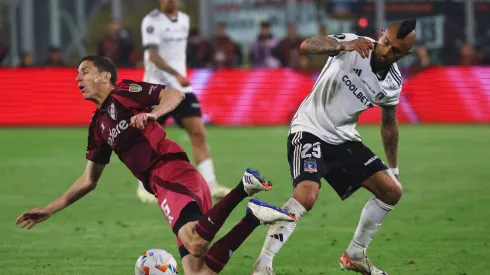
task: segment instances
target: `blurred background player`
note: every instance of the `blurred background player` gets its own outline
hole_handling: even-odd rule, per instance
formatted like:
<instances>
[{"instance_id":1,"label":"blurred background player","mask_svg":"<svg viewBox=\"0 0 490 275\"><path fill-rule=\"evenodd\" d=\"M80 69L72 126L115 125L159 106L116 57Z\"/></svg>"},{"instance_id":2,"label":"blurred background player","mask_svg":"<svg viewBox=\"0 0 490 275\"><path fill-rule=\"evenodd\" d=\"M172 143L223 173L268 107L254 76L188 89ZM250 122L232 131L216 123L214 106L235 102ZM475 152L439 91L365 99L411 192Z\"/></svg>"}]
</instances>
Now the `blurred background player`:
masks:
<instances>
[{"instance_id":1,"label":"blurred background player","mask_svg":"<svg viewBox=\"0 0 490 275\"><path fill-rule=\"evenodd\" d=\"M186 49L190 25L188 15L178 10L179 0L160 0L160 9L156 9L151 12L143 19L141 28L144 51L145 71L145 82L160 84L183 91L186 96L182 103L172 112L158 120L163 126L169 117L173 117L178 125L186 130L191 142L194 159L199 170L210 187L212 196L220 199L228 193L230 189L220 185L217 182L209 147L207 143L204 123L199 102L193 91L190 83L186 76ZM144 202L154 202L154 197L147 193L140 182L137 191L138 197Z\"/></svg>"},{"instance_id":2,"label":"blurred background player","mask_svg":"<svg viewBox=\"0 0 490 275\"><path fill-rule=\"evenodd\" d=\"M295 214L298 219L312 209L318 197L322 177L326 180L344 201L360 188L364 187L375 195L367 202L361 213L360 221L349 246L341 256L339 263L341 268L371 275L386 275L387 273L375 267L367 257L366 250L385 218L402 197L402 187L398 180L398 124L396 114L396 106L399 101L402 85L402 79L396 61L410 54L415 41L416 20L408 20L401 23L393 23L386 30L382 30L378 41L352 34L337 34L326 37L320 36L305 40L300 47L303 52L330 56L310 93L300 106L292 120L288 141L288 157L294 189L292 198L286 202L283 208ZM362 142L362 138L355 128L359 116L366 110L377 105L381 107L382 112L381 132L383 144L390 169L367 147ZM274 257L289 238L295 229L296 223L286 224L274 224L268 232L261 253L254 266L253 275L266 275L273 274L272 263Z\"/></svg>"}]
</instances>

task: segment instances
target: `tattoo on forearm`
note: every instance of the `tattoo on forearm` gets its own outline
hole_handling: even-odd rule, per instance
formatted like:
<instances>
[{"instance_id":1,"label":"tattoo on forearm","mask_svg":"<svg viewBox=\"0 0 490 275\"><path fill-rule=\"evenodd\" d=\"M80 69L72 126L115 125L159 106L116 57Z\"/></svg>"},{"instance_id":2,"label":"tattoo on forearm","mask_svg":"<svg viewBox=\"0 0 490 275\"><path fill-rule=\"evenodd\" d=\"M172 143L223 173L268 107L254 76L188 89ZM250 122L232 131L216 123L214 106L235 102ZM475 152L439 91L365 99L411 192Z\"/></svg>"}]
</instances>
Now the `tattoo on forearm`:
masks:
<instances>
[{"instance_id":1,"label":"tattoo on forearm","mask_svg":"<svg viewBox=\"0 0 490 275\"><path fill-rule=\"evenodd\" d=\"M392 107L386 107L382 108L382 124L381 131L383 143L388 162L392 166L397 166L398 146L399 133L398 129L398 125L396 115L396 107L394 106Z\"/></svg>"},{"instance_id":2,"label":"tattoo on forearm","mask_svg":"<svg viewBox=\"0 0 490 275\"><path fill-rule=\"evenodd\" d=\"M340 43L335 40L330 38L320 37L315 37L309 39L305 41L306 43L306 50L311 53L318 54L337 54L341 51L338 49L339 44Z\"/></svg>"}]
</instances>

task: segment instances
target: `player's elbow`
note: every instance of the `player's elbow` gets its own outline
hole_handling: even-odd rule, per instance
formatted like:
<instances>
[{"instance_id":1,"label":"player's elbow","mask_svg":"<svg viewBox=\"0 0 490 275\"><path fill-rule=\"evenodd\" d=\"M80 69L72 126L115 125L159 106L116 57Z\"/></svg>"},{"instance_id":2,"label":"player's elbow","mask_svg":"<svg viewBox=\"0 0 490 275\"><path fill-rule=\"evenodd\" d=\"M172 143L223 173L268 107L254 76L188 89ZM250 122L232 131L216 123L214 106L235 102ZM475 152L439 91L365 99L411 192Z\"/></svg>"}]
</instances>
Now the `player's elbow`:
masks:
<instances>
[{"instance_id":1,"label":"player's elbow","mask_svg":"<svg viewBox=\"0 0 490 275\"><path fill-rule=\"evenodd\" d=\"M308 53L308 40L304 40L301 44L300 47L300 51L303 53Z\"/></svg>"},{"instance_id":2,"label":"player's elbow","mask_svg":"<svg viewBox=\"0 0 490 275\"><path fill-rule=\"evenodd\" d=\"M179 103L184 100L186 94L181 91L176 89L168 89L168 91L171 95L171 97L175 99L175 101Z\"/></svg>"}]
</instances>

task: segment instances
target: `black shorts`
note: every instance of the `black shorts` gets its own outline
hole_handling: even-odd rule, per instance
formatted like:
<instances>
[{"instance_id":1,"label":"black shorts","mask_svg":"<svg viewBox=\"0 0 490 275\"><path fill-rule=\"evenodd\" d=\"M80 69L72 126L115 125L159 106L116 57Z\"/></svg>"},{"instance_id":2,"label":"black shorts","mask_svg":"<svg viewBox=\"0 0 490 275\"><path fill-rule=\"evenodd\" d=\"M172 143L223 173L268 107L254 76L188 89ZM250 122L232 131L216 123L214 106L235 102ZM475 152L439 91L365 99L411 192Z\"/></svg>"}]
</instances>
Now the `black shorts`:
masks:
<instances>
[{"instance_id":1,"label":"black shorts","mask_svg":"<svg viewBox=\"0 0 490 275\"><path fill-rule=\"evenodd\" d=\"M299 183L305 180L315 181L320 184L323 177L344 201L347 198L362 186L362 183L376 172L388 169L386 165L367 147L361 142L355 142L351 141L336 145L330 144L324 141L312 134L305 132L297 132L289 135L288 140L288 159L294 188Z\"/></svg>"},{"instance_id":2,"label":"black shorts","mask_svg":"<svg viewBox=\"0 0 490 275\"><path fill-rule=\"evenodd\" d=\"M202 117L202 114L200 104L195 94L193 93L186 93L183 101L177 106L175 110L159 118L158 121L160 124L164 125L166 121L169 117L173 117L177 124L181 127L183 127L182 120L187 117Z\"/></svg>"}]
</instances>

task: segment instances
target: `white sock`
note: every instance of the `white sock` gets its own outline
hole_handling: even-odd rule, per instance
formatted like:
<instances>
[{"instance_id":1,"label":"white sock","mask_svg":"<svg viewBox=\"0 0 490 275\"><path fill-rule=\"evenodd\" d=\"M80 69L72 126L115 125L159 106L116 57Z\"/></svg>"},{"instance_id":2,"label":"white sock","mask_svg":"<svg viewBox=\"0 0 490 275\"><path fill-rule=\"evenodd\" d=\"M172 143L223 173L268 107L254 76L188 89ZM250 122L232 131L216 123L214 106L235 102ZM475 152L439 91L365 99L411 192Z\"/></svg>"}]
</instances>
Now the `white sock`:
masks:
<instances>
[{"instance_id":1,"label":"white sock","mask_svg":"<svg viewBox=\"0 0 490 275\"><path fill-rule=\"evenodd\" d=\"M364 256L364 252L367 248L387 215L394 207L383 202L373 196L372 198L368 200L362 211L359 223L354 235L353 239L347 250L347 253L351 258L358 259L362 258Z\"/></svg>"},{"instance_id":2,"label":"white sock","mask_svg":"<svg viewBox=\"0 0 490 275\"><path fill-rule=\"evenodd\" d=\"M144 187L143 183L141 182L143 181L138 180L138 189L145 189L146 190Z\"/></svg>"},{"instance_id":3,"label":"white sock","mask_svg":"<svg viewBox=\"0 0 490 275\"><path fill-rule=\"evenodd\" d=\"M212 188L216 186L217 185L216 178L214 170L214 166L211 158L209 158L205 160L198 164L198 169L210 188Z\"/></svg>"},{"instance_id":4,"label":"white sock","mask_svg":"<svg viewBox=\"0 0 490 275\"><path fill-rule=\"evenodd\" d=\"M279 251L286 242L293 232L296 226L296 222L278 222L271 226L267 233L266 239L262 248L261 253L255 264L256 267L261 266L267 266L272 267L272 262L274 257ZM308 211L295 199L291 197L282 207L282 208L296 215L297 221Z\"/></svg>"}]
</instances>

